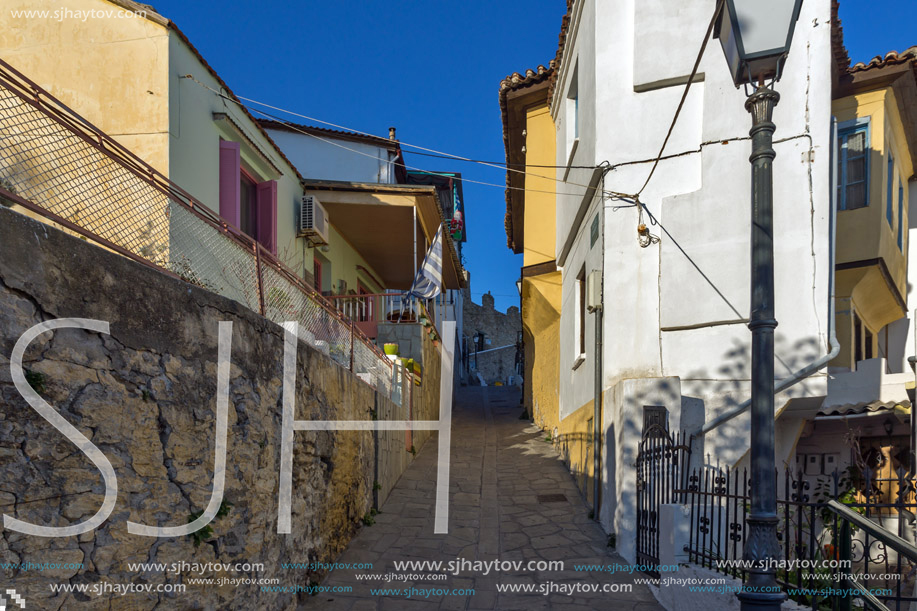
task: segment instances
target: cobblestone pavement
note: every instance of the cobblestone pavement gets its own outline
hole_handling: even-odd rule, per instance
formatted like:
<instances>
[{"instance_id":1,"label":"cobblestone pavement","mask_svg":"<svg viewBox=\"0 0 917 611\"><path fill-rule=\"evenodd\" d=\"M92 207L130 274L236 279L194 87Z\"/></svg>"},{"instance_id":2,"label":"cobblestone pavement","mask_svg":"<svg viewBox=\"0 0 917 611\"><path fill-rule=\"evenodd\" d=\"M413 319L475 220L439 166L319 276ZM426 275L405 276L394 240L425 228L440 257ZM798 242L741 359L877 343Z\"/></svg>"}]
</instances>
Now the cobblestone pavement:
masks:
<instances>
[{"instance_id":1,"label":"cobblestone pavement","mask_svg":"<svg viewBox=\"0 0 917 611\"><path fill-rule=\"evenodd\" d=\"M372 563L372 570L337 569L329 573L321 585L352 587L349 593L320 593L310 598L305 609L354 610L479 610L606 609L644 611L662 609L646 586L633 584L628 574L574 571L573 564L626 564L606 544L606 535L591 518L570 474L548 443L543 432L528 421L519 419L518 390L491 388L459 388L455 402L452 433L449 535L433 535L437 442L431 438L401 478L372 526L362 528L337 563ZM395 570L394 561L462 561L564 561L566 570L529 570L492 571L486 575L465 570L444 580L432 579L429 570ZM497 586L532 583L535 588L584 584L633 589L611 593L498 593ZM410 597L373 594L370 589L474 589L474 595L414 594ZM409 581L359 581L355 575L397 573L404 575L421 574ZM538 495L564 495L566 500L547 502Z\"/></svg>"}]
</instances>

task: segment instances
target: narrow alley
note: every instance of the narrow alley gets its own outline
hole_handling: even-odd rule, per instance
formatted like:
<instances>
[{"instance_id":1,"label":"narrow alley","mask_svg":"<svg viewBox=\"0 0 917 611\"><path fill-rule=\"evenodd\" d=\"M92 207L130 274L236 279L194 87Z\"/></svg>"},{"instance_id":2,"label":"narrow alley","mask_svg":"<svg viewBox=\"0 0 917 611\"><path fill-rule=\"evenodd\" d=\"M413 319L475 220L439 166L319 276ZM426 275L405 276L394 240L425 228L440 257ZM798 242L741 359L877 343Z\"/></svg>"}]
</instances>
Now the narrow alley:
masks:
<instances>
[{"instance_id":1,"label":"narrow alley","mask_svg":"<svg viewBox=\"0 0 917 611\"><path fill-rule=\"evenodd\" d=\"M372 525L361 529L337 563L372 563L372 570L333 570L321 585L351 587L349 593L323 593L312 597L305 608L353 610L489 609L533 611L543 609L613 609L647 611L661 608L646 586L633 584L633 576L592 571L577 571L573 566L627 564L606 545L606 534L592 521L569 472L546 441L544 432L520 417L517 389L473 388L459 388L454 406L449 535L433 535L437 445L433 439L422 449L416 462L408 468ZM564 570L491 572L486 575L465 569L440 581L428 578L438 571L397 569L394 562L407 561L460 562L475 561L564 561ZM416 590L474 590L474 595L413 594L410 598L403 591L412 587ZM578 584L619 591L562 593ZM536 590L530 593L498 591L519 585ZM383 576L371 581L357 578L357 574ZM419 572L424 578L411 581L399 580ZM389 574L399 575L385 582Z\"/></svg>"}]
</instances>

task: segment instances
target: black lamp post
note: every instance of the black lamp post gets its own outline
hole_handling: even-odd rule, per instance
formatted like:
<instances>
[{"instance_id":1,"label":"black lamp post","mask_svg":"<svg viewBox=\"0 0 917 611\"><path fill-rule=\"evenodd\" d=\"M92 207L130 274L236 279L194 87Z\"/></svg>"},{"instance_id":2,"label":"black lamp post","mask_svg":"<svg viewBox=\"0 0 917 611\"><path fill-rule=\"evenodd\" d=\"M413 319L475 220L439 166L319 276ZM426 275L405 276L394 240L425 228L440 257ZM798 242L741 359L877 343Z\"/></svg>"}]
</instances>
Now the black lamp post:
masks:
<instances>
[{"instance_id":1,"label":"black lamp post","mask_svg":"<svg viewBox=\"0 0 917 611\"><path fill-rule=\"evenodd\" d=\"M773 134L776 129L771 117L780 97L771 86L780 78L784 62L789 50L802 0L726 0L715 31L721 42L735 86L755 87L744 106L752 116L751 191L752 214L751 233L751 316L749 326L752 332L751 431L751 510L747 520L747 535L744 547L744 558L754 564L738 597L743 611L766 610L778 611L785 596L776 581L776 559L780 557L777 527L774 403L774 329L777 325L774 303L773 206Z\"/></svg>"}]
</instances>

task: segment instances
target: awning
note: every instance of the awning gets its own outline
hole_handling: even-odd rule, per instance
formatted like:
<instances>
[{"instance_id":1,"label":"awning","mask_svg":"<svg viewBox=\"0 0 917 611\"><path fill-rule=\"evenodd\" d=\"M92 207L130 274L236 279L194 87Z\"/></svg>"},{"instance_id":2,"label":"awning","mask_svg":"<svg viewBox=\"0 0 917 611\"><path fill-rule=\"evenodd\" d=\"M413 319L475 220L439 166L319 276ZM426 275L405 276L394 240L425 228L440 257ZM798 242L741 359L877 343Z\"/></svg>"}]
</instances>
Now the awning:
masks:
<instances>
[{"instance_id":1,"label":"awning","mask_svg":"<svg viewBox=\"0 0 917 611\"><path fill-rule=\"evenodd\" d=\"M818 416L830 416L839 415L846 416L878 412L893 412L897 415L905 416L910 414L911 405L910 401L889 401L885 402L876 400L869 402L854 403L841 405L833 405L820 408L818 412Z\"/></svg>"}]
</instances>

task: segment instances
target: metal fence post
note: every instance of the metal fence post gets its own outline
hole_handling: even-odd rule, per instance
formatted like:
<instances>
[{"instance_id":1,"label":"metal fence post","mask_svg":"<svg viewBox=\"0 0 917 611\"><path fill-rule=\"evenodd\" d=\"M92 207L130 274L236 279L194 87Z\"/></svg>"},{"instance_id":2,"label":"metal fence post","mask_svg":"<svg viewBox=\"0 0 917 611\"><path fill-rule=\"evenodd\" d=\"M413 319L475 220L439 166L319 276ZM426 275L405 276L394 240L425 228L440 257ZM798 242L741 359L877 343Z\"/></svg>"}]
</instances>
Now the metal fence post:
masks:
<instances>
[{"instance_id":1,"label":"metal fence post","mask_svg":"<svg viewBox=\"0 0 917 611\"><path fill-rule=\"evenodd\" d=\"M258 293L259 309L261 315L265 316L265 300L260 251L260 245L256 241L254 244L254 250L256 266L256 284Z\"/></svg>"},{"instance_id":2,"label":"metal fence post","mask_svg":"<svg viewBox=\"0 0 917 611\"><path fill-rule=\"evenodd\" d=\"M844 561L844 566L840 567L843 577L841 581L841 587L845 594L840 597L838 605L839 611L851 611L853 598L849 593L851 586L850 573L851 575L851 566L848 564L852 557L851 527L849 521L841 519L841 525L839 531L838 552L839 556L839 560Z\"/></svg>"}]
</instances>

